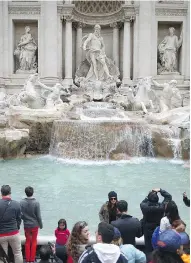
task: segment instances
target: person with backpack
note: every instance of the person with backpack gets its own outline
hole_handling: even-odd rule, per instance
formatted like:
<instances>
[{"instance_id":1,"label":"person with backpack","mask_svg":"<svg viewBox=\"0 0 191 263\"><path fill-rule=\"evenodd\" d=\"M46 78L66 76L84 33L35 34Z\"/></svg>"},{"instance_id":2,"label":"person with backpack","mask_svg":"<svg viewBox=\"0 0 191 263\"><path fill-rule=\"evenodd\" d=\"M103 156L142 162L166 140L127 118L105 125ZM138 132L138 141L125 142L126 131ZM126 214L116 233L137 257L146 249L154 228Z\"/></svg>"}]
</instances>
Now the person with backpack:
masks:
<instances>
[{"instance_id":1,"label":"person with backpack","mask_svg":"<svg viewBox=\"0 0 191 263\"><path fill-rule=\"evenodd\" d=\"M98 226L98 230L96 233L96 241L97 243L92 246L87 247L83 254L81 256L78 262L79 263L128 263L128 260L122 252L121 252L119 247L110 243L113 241L114 235L114 227L111 225L105 222L101 222Z\"/></svg>"},{"instance_id":2,"label":"person with backpack","mask_svg":"<svg viewBox=\"0 0 191 263\"><path fill-rule=\"evenodd\" d=\"M1 192L2 198L0 201L0 244L7 255L8 251L8 245L10 245L12 249L14 257L14 262L17 263L23 263L23 258L21 248L21 240L19 231L21 222L21 210L20 205L18 202L11 199L11 187L8 185L3 185L1 188Z\"/></svg>"}]
</instances>

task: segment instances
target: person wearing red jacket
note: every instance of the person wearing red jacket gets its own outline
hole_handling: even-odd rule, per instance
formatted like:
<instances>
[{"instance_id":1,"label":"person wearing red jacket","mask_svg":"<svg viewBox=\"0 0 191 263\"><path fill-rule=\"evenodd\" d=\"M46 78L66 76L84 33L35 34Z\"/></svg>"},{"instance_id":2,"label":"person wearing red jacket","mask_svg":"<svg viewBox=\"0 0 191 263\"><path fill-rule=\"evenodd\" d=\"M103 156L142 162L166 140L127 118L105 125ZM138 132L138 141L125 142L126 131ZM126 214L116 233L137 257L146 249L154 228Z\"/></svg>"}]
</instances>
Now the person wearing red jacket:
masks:
<instances>
[{"instance_id":1,"label":"person wearing red jacket","mask_svg":"<svg viewBox=\"0 0 191 263\"><path fill-rule=\"evenodd\" d=\"M67 223L65 219L60 219L58 222L58 226L55 231L56 241L56 247L66 245L68 239L70 235L70 231L67 228Z\"/></svg>"}]
</instances>

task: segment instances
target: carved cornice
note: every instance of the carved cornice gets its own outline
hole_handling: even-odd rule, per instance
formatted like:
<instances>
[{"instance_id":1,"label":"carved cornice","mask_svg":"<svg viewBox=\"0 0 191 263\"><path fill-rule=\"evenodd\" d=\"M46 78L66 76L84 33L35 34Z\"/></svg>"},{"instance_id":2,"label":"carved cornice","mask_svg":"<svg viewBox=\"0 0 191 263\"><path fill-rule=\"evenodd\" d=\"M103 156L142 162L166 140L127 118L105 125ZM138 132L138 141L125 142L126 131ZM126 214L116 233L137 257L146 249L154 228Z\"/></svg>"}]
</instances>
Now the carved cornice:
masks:
<instances>
[{"instance_id":1,"label":"carved cornice","mask_svg":"<svg viewBox=\"0 0 191 263\"><path fill-rule=\"evenodd\" d=\"M65 4L62 9L62 19L66 21L74 21L73 9L75 5L73 4Z\"/></svg>"},{"instance_id":2,"label":"carved cornice","mask_svg":"<svg viewBox=\"0 0 191 263\"><path fill-rule=\"evenodd\" d=\"M86 14L82 14L80 13L75 9L74 8L72 13L73 15L73 21L79 22L90 25L100 24L101 25L108 25L119 22L124 21L130 21L130 22L134 19L135 15L135 9L132 5L130 6L123 6L122 9L112 14L90 14L92 15Z\"/></svg>"},{"instance_id":3,"label":"carved cornice","mask_svg":"<svg viewBox=\"0 0 191 263\"><path fill-rule=\"evenodd\" d=\"M39 6L35 5L37 6L32 5L28 6L22 5L9 5L8 9L8 13L11 14L21 15L22 14L28 15L33 14L31 15L40 14L40 9L41 11L40 4Z\"/></svg>"},{"instance_id":4,"label":"carved cornice","mask_svg":"<svg viewBox=\"0 0 191 263\"><path fill-rule=\"evenodd\" d=\"M158 16L186 16L187 14L187 7L178 6L175 8L171 8L173 7L169 8L168 6L168 8L165 6L166 7L162 6L157 6L155 10L155 15Z\"/></svg>"}]
</instances>

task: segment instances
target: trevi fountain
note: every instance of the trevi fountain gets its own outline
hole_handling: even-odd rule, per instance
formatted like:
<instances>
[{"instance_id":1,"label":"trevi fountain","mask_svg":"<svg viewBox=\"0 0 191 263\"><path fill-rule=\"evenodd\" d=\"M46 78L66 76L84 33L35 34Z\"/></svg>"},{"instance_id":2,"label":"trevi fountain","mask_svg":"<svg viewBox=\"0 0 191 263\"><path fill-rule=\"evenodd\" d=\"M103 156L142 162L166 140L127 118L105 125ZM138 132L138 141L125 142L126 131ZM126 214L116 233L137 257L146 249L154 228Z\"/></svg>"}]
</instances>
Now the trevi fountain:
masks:
<instances>
[{"instance_id":1,"label":"trevi fountain","mask_svg":"<svg viewBox=\"0 0 191 263\"><path fill-rule=\"evenodd\" d=\"M189 174L182 165L190 159L190 63L190 10L189 1L156 0L152 1L16 1L0 1L0 159L0 180L15 187L15 197L18 199L26 184L33 184L37 190L42 191L41 201L47 198L45 182L51 186L53 195L58 198L56 189L63 190L67 200L62 212L69 214L70 226L75 221L76 211L70 211L70 200L78 204L83 201L81 219L88 205L91 212L87 219L91 221L97 214L92 203L83 195L93 195L94 205L99 206L109 190L114 189L121 193L121 198L140 202L155 182L161 187L168 188L171 193L188 191ZM68 188L74 193L79 187L85 192L77 194L78 198L74 200L72 194L67 192ZM56 203L52 208L43 211L44 215L59 210ZM47 219L44 232L49 234L48 229L51 219ZM134 185L139 188L140 196L133 189ZM134 214L140 218L140 211L134 209ZM96 195L94 188L98 187L101 193ZM132 195L125 196L127 188ZM96 227L96 218L91 224ZM184 212L184 207L180 206L180 210ZM181 202L181 195L176 201ZM123 187L127 183L126 191ZM88 184L83 184L84 179ZM175 182L171 183L172 177Z\"/></svg>"}]
</instances>

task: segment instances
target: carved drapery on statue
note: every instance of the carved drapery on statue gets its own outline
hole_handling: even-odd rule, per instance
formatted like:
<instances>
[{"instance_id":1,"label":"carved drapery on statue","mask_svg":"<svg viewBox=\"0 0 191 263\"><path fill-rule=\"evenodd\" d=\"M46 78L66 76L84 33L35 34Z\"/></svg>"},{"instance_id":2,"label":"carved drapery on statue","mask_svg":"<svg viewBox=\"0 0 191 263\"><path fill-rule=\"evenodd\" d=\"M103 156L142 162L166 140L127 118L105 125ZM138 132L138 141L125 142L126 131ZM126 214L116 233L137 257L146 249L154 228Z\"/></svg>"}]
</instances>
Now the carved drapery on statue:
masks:
<instances>
[{"instance_id":1,"label":"carved drapery on statue","mask_svg":"<svg viewBox=\"0 0 191 263\"><path fill-rule=\"evenodd\" d=\"M174 72L178 73L177 70L177 54L178 50L182 44L182 33L181 33L179 41L178 38L174 33L175 30L172 26L169 30L170 35L165 37L158 47L159 57L160 62L158 65L158 72L159 74L172 73L170 72L176 73Z\"/></svg>"},{"instance_id":2,"label":"carved drapery on statue","mask_svg":"<svg viewBox=\"0 0 191 263\"><path fill-rule=\"evenodd\" d=\"M30 27L26 26L25 29L25 34L21 36L21 39L15 51L14 50L14 55L16 56L19 61L19 69L17 69L16 73L36 73L37 71L37 64L36 57L37 45L34 39L30 33Z\"/></svg>"}]
</instances>

